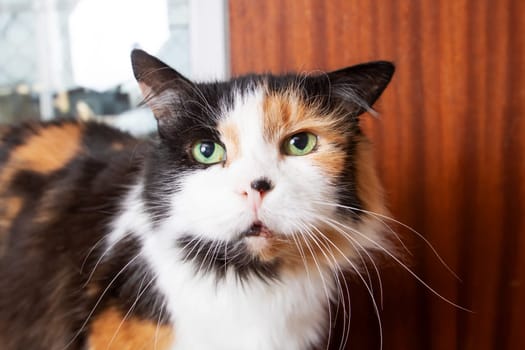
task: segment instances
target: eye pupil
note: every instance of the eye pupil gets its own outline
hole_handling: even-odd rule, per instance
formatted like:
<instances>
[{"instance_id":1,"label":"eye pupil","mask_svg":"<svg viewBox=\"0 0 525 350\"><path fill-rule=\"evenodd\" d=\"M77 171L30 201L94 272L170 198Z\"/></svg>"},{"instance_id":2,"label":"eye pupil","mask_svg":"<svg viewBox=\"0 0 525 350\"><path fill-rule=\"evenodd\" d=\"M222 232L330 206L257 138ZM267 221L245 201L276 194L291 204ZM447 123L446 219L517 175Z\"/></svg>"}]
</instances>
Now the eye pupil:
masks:
<instances>
[{"instance_id":1,"label":"eye pupil","mask_svg":"<svg viewBox=\"0 0 525 350\"><path fill-rule=\"evenodd\" d=\"M204 142L200 145L200 149L199 150L202 155L207 158L211 157L213 155L215 148L215 144L210 142Z\"/></svg>"},{"instance_id":2,"label":"eye pupil","mask_svg":"<svg viewBox=\"0 0 525 350\"><path fill-rule=\"evenodd\" d=\"M294 146L296 148L300 150L304 150L307 146L309 141L308 135L305 133L301 133L294 136L290 139L290 144Z\"/></svg>"}]
</instances>

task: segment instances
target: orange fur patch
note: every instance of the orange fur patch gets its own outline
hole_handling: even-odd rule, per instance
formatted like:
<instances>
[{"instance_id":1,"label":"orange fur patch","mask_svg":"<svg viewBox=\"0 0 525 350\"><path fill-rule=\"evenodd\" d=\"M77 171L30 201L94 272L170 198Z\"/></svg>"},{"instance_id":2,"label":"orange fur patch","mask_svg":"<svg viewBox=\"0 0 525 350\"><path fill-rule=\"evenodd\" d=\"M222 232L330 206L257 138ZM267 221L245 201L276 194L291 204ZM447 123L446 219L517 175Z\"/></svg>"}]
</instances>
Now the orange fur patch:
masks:
<instances>
[{"instance_id":1,"label":"orange fur patch","mask_svg":"<svg viewBox=\"0 0 525 350\"><path fill-rule=\"evenodd\" d=\"M268 94L263 104L265 137L268 142L276 143L280 146L289 136L302 131L308 131L318 136L317 150L303 157L309 157L335 183L344 169L347 156L345 150L348 136L344 127L342 127L339 111L325 113L315 105L306 104L291 91L281 94ZM281 254L285 251L288 257L302 256L313 269L316 263L332 265L343 263L357 254L355 244L341 228L335 228L327 225L319 228L319 232L313 230L311 238L303 237L295 237L299 248L295 243L286 245L279 248ZM375 169L371 146L365 136L353 136L358 137L354 155L356 172L357 194L366 210L381 214L387 214L384 203L382 188ZM300 268L305 267L298 264L297 259L292 259L287 268ZM347 222L350 227L354 223Z\"/></svg>"},{"instance_id":2,"label":"orange fur patch","mask_svg":"<svg viewBox=\"0 0 525 350\"><path fill-rule=\"evenodd\" d=\"M288 137L300 132L307 131L317 135L318 139L317 150L306 156L311 158L319 167L324 172L329 176L336 177L343 171L345 162L346 154L343 147L347 144L346 132L340 126L340 117L335 113L327 114L323 115L321 110L314 105L306 105L299 97L295 96L293 92L282 94L268 94L264 100L263 104L264 122L264 136L267 142L276 144L279 148Z\"/></svg>"},{"instance_id":3,"label":"orange fur patch","mask_svg":"<svg viewBox=\"0 0 525 350\"><path fill-rule=\"evenodd\" d=\"M222 137L222 141L223 141L227 151L226 164L228 166L231 162L240 157L241 153L240 144L239 132L238 128L234 124L234 123L227 119L227 120L223 122L218 125L218 129Z\"/></svg>"},{"instance_id":4,"label":"orange fur patch","mask_svg":"<svg viewBox=\"0 0 525 350\"><path fill-rule=\"evenodd\" d=\"M79 152L82 133L82 129L81 125L71 123L62 125L50 125L39 130L38 133L27 139L25 143L19 146L12 151L8 160L4 166L0 175L0 189L4 189L10 182L12 178L18 171L25 170L33 171L43 174L48 174L61 168Z\"/></svg>"},{"instance_id":5,"label":"orange fur patch","mask_svg":"<svg viewBox=\"0 0 525 350\"><path fill-rule=\"evenodd\" d=\"M7 161L2 168L0 174L0 196L5 195L9 190L9 184L19 171L31 171L45 175L62 168L81 151L82 125L71 123L60 125L50 125L39 129L21 145L12 150ZM3 214L1 220L10 222L15 217L10 217ZM43 205L41 212L46 212L46 217L51 215L46 211L46 207ZM41 215L37 215L37 220L42 219Z\"/></svg>"},{"instance_id":6,"label":"orange fur patch","mask_svg":"<svg viewBox=\"0 0 525 350\"><path fill-rule=\"evenodd\" d=\"M325 113L315 104L307 104L292 91L281 94L268 93L263 103L263 120L264 136L267 142L274 144L280 148L289 137L297 133L307 131L312 133L318 137L316 151L302 157L309 157L319 169L335 182L344 169L346 159L347 131L342 126L342 121L337 112ZM312 232L315 239L304 236L292 238L288 237L280 237L280 241L273 242L270 249L264 253L268 256L277 256L282 257L288 271L304 270L305 264L315 270L317 264L334 265L333 257L339 263L350 251L348 241L334 230L323 228L321 231L324 237L316 231ZM341 252L336 249L334 245L339 248Z\"/></svg>"},{"instance_id":7,"label":"orange fur patch","mask_svg":"<svg viewBox=\"0 0 525 350\"><path fill-rule=\"evenodd\" d=\"M123 321L124 314L119 311L115 308L109 308L97 317L92 323L88 342L90 350L151 350L156 349L160 350L169 348L173 341L173 333L171 326L159 326L154 322L147 320L143 320L133 317L129 317Z\"/></svg>"},{"instance_id":8,"label":"orange fur patch","mask_svg":"<svg viewBox=\"0 0 525 350\"><path fill-rule=\"evenodd\" d=\"M79 149L82 132L81 127L76 124L65 124L61 126L49 126L40 130L39 134L33 136L24 144L15 149L11 155L9 163L14 163L20 168L46 174L57 170L63 167L68 161L72 159Z\"/></svg>"}]
</instances>

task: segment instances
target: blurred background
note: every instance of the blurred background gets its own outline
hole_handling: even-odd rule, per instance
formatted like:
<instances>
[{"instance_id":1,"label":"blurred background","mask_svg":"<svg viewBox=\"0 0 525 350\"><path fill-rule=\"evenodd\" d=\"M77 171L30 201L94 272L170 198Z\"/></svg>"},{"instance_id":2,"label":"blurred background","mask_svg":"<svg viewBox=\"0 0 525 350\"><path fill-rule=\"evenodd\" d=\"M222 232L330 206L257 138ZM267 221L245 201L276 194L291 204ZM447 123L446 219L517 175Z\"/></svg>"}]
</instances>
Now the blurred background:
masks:
<instances>
[{"instance_id":1,"label":"blurred background","mask_svg":"<svg viewBox=\"0 0 525 350\"><path fill-rule=\"evenodd\" d=\"M226 74L225 51L225 3L220 1L158 0L0 0L0 123L10 123L33 119L74 118L85 120L95 119L112 124L136 134L143 134L155 129L155 121L147 109L137 108L141 99L140 93L131 71L129 53L134 48L141 48L155 55L179 70L184 75L203 78L224 78ZM197 59L192 60L192 55L209 57L220 56L214 62L204 65ZM202 12L203 5L208 15L194 16ZM192 45L192 35L194 44L199 39L199 46Z\"/></svg>"},{"instance_id":2,"label":"blurred background","mask_svg":"<svg viewBox=\"0 0 525 350\"><path fill-rule=\"evenodd\" d=\"M136 108L140 99L129 65L129 50L138 46L156 55L189 77L200 79L221 79L249 72L331 70L370 60L391 60L398 66L395 77L377 105L380 117L363 116L362 126L375 145L377 163L393 217L416 230L420 235L392 222L392 228L399 232L411 253L405 253L409 268L421 281L387 256L381 263L380 278L371 274L375 300L380 307L381 330L368 292L356 275L347 276L352 304L350 338L345 349L379 349L381 336L384 350L441 349L525 349L525 1L519 0L330 0L0 0L0 123L61 117L102 120L139 135L154 129L154 120L147 110ZM332 348L337 350L344 336L341 311L332 334ZM428 240L459 278L446 269L424 240ZM445 298L472 312L453 306L436 296L429 288Z\"/></svg>"}]
</instances>

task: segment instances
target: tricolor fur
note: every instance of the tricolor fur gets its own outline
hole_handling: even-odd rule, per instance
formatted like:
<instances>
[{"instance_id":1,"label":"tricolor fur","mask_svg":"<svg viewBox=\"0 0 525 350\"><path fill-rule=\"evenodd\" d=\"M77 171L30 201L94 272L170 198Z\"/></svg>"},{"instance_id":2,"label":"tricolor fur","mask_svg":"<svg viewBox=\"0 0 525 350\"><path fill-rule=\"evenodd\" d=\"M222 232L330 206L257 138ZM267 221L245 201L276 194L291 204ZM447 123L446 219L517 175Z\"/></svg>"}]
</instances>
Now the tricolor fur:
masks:
<instances>
[{"instance_id":1,"label":"tricolor fur","mask_svg":"<svg viewBox=\"0 0 525 350\"><path fill-rule=\"evenodd\" d=\"M337 275L342 269L359 269L362 256L389 243L375 214L386 214L382 193L374 168L370 147L359 127L359 115L370 108L390 80L394 67L385 61L360 65L319 76L295 75L250 75L219 83L195 84L147 53L136 50L132 55L134 73L159 125L158 138L145 142L98 124L66 122L28 125L1 131L0 161L0 342L7 349L215 349L234 350L265 349L301 350L321 346L327 340L330 304L337 296ZM204 140L218 144L225 149L225 158L212 165L197 162L191 151L197 142ZM315 148L307 154L295 157L282 150L293 135L306 132L316 137Z\"/></svg>"}]
</instances>

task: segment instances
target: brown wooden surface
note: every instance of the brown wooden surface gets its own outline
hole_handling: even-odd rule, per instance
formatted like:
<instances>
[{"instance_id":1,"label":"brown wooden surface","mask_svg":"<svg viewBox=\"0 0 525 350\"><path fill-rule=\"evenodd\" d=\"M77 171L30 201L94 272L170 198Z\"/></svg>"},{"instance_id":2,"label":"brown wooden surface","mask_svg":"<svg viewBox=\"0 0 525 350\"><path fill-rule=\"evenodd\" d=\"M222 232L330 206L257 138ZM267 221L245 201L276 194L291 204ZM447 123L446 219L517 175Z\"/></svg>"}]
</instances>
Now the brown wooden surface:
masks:
<instances>
[{"instance_id":1,"label":"brown wooden surface","mask_svg":"<svg viewBox=\"0 0 525 350\"><path fill-rule=\"evenodd\" d=\"M231 63L232 73L328 70L370 60L385 59L395 61L397 68L396 76L377 106L382 116L378 119L364 118L365 129L375 144L378 163L393 215L423 234L461 278L460 283L443 267L421 239L409 231L398 228L413 253L411 268L441 295L473 311L468 313L443 302L409 274L390 262L383 268L384 306L381 314L385 349L525 349L525 1L517 0L419 0L410 1L350 0L230 0ZM365 291L356 279L352 284L352 331L349 349L379 349L379 336L377 322Z\"/></svg>"}]
</instances>

